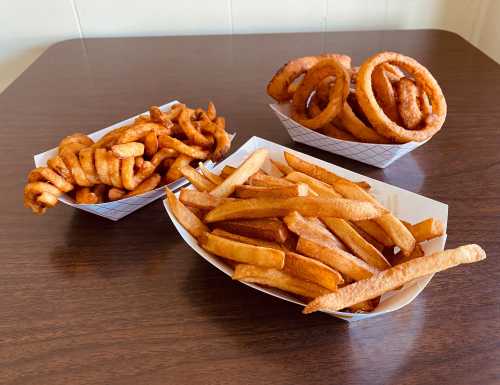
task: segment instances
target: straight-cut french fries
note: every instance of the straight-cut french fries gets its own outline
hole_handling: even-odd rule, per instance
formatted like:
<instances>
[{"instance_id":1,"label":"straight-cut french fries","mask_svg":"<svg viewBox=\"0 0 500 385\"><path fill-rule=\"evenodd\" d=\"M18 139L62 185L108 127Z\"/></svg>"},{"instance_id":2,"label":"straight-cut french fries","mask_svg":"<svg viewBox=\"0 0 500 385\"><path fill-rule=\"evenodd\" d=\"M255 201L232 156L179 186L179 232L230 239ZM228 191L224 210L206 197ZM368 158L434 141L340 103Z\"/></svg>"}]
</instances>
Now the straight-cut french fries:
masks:
<instances>
[{"instance_id":1,"label":"straight-cut french fries","mask_svg":"<svg viewBox=\"0 0 500 385\"><path fill-rule=\"evenodd\" d=\"M472 263L485 259L486 255L483 249L479 245L472 244L414 259L381 272L367 279L352 284L339 289L337 292L316 298L307 305L303 311L306 314L319 310L336 311L354 305L359 302L372 299L381 295L385 292L396 288L414 279L450 268L461 264Z\"/></svg>"},{"instance_id":2,"label":"straight-cut french fries","mask_svg":"<svg viewBox=\"0 0 500 385\"><path fill-rule=\"evenodd\" d=\"M285 259L285 253L281 250L253 245L228 239L217 235L206 232L201 235L200 240L200 245L208 251L218 256L242 263L252 264L257 266L281 269L283 268Z\"/></svg>"},{"instance_id":3,"label":"straight-cut french fries","mask_svg":"<svg viewBox=\"0 0 500 385\"><path fill-rule=\"evenodd\" d=\"M416 241L412 234L401 221L390 212L374 219L377 224L389 235L396 245L402 249L406 253L411 253L415 246ZM333 185L336 191L338 192L346 198L369 202L379 207L381 207L380 203L371 195L362 188L352 182L345 180L336 180Z\"/></svg>"},{"instance_id":4,"label":"straight-cut french fries","mask_svg":"<svg viewBox=\"0 0 500 385\"><path fill-rule=\"evenodd\" d=\"M305 281L279 270L275 269L263 268L258 266L243 264L239 264L235 268L232 278L236 280L253 283L256 283L275 288L307 298L314 298L329 293L329 290L321 286L311 282Z\"/></svg>"},{"instance_id":5,"label":"straight-cut french fries","mask_svg":"<svg viewBox=\"0 0 500 385\"><path fill-rule=\"evenodd\" d=\"M332 216L352 220L370 219L379 217L387 211L368 202L360 202L352 200L340 198L334 198L312 197L308 196L306 197L297 197L281 199L277 198L257 198L231 202L226 202L210 211L205 218L208 223L222 220L248 218L283 217L295 210L305 216L315 216L320 213L323 216Z\"/></svg>"},{"instance_id":6,"label":"straight-cut french fries","mask_svg":"<svg viewBox=\"0 0 500 385\"><path fill-rule=\"evenodd\" d=\"M190 234L196 238L198 238L205 232L209 231L208 227L193 213L179 201L172 191L166 188L167 201L170 209L176 218L179 222Z\"/></svg>"},{"instance_id":7,"label":"straight-cut french fries","mask_svg":"<svg viewBox=\"0 0 500 385\"><path fill-rule=\"evenodd\" d=\"M438 220L434 218L429 218L413 225L406 222L402 221L404 225L408 228L418 243L432 239L440 236L444 234L444 225Z\"/></svg>"},{"instance_id":8,"label":"straight-cut french fries","mask_svg":"<svg viewBox=\"0 0 500 385\"><path fill-rule=\"evenodd\" d=\"M266 218L262 219L232 220L217 222L216 226L230 232L249 237L267 240L281 244L286 242L289 233L287 228L282 221L276 218Z\"/></svg>"},{"instance_id":9,"label":"straight-cut french fries","mask_svg":"<svg viewBox=\"0 0 500 385\"><path fill-rule=\"evenodd\" d=\"M215 197L204 191L196 191L198 190L184 188L180 191L179 198L180 201L187 206L196 208L204 210L210 210L218 206L224 202L229 201L235 200L235 198L221 198Z\"/></svg>"},{"instance_id":10,"label":"straight-cut french fries","mask_svg":"<svg viewBox=\"0 0 500 385\"><path fill-rule=\"evenodd\" d=\"M278 243L270 241L254 238L244 236L237 234L231 233L219 228L215 228L212 232L212 234L239 242L246 243L251 245L264 247L282 250L282 247Z\"/></svg>"},{"instance_id":11,"label":"straight-cut french fries","mask_svg":"<svg viewBox=\"0 0 500 385\"><path fill-rule=\"evenodd\" d=\"M221 197L226 197L232 194L236 186L245 183L249 177L259 170L268 155L268 151L265 149L259 149L249 156L242 164L242 165L229 176L219 185L210 192L212 196Z\"/></svg>"},{"instance_id":12,"label":"straight-cut french fries","mask_svg":"<svg viewBox=\"0 0 500 385\"><path fill-rule=\"evenodd\" d=\"M308 162L290 153L285 151L284 154L285 159L290 167L297 171L301 172L331 185L335 182L339 180L346 180L346 179L332 172L321 167ZM365 182L353 182L365 189L369 189L370 185Z\"/></svg>"},{"instance_id":13,"label":"straight-cut french fries","mask_svg":"<svg viewBox=\"0 0 500 385\"><path fill-rule=\"evenodd\" d=\"M301 183L292 185L280 187L266 187L246 185L242 185L236 186L235 191L235 195L239 198L284 198L289 197L308 196L309 191L308 185Z\"/></svg>"},{"instance_id":14,"label":"straight-cut french fries","mask_svg":"<svg viewBox=\"0 0 500 385\"><path fill-rule=\"evenodd\" d=\"M319 261L293 252L287 252L285 258L285 265L283 270L287 273L310 282L316 283L332 291L336 291L338 285L343 283L343 279L340 273Z\"/></svg>"},{"instance_id":15,"label":"straight-cut french fries","mask_svg":"<svg viewBox=\"0 0 500 385\"><path fill-rule=\"evenodd\" d=\"M299 236L309 240L314 241L326 247L337 247L343 250L347 250L342 243L336 236L326 229L322 222L315 218L306 219L298 212L294 211L285 217L283 219L289 230L293 232Z\"/></svg>"},{"instance_id":16,"label":"straight-cut french fries","mask_svg":"<svg viewBox=\"0 0 500 385\"><path fill-rule=\"evenodd\" d=\"M320 310L331 311L369 312L376 309L384 292L398 289L412 279L462 263L468 263L485 258L484 252L479 246L471 245L425 257L421 242L443 235L445 226L433 217L413 225L398 219L365 190L368 184L352 182L325 169L305 161L289 153L285 153L286 164L269 159L266 150L260 149L249 156L239 167L225 166L220 175L216 175L201 164L198 172L189 165L193 159L174 148L177 158L171 168L187 177L194 186L180 191L178 201L171 191L167 191L167 201L176 219L196 238L203 249L221 258L234 269L233 279L279 289L303 298L313 299L303 312L308 313ZM282 177L268 175L262 168L268 169L269 161L282 173ZM144 160L137 165L131 162L129 166L139 174L150 162ZM195 146L188 146L196 151L201 149ZM120 162L129 162L127 157Z\"/></svg>"},{"instance_id":17,"label":"straight-cut french fries","mask_svg":"<svg viewBox=\"0 0 500 385\"><path fill-rule=\"evenodd\" d=\"M181 174L197 189L200 191L209 191L215 188L217 186L204 176L196 171L192 166L186 165L180 169Z\"/></svg>"},{"instance_id":18,"label":"straight-cut french fries","mask_svg":"<svg viewBox=\"0 0 500 385\"><path fill-rule=\"evenodd\" d=\"M358 257L362 259L369 264L381 270L383 270L390 267L390 265L382 253L378 251L375 247L368 242L346 221L338 218L327 217L322 219L329 229Z\"/></svg>"},{"instance_id":19,"label":"straight-cut french fries","mask_svg":"<svg viewBox=\"0 0 500 385\"><path fill-rule=\"evenodd\" d=\"M368 278L377 273L379 270L369 265L362 260L348 252L335 247L326 247L323 245L313 241L300 237L296 247L297 251L302 254L318 260L356 281Z\"/></svg>"},{"instance_id":20,"label":"straight-cut french fries","mask_svg":"<svg viewBox=\"0 0 500 385\"><path fill-rule=\"evenodd\" d=\"M385 247L392 247L395 245L393 240L389 236L379 225L372 220L363 220L361 221L356 221L354 224L356 227L362 230L374 239Z\"/></svg>"}]
</instances>

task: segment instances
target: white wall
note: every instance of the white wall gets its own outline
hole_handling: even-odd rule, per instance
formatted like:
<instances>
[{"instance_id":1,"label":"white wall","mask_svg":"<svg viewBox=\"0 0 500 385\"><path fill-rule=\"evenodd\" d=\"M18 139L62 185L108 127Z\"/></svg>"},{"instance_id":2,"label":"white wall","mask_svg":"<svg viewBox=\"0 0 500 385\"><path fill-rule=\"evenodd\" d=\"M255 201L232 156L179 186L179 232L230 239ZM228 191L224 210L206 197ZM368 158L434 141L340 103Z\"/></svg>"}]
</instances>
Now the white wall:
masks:
<instances>
[{"instance_id":1,"label":"white wall","mask_svg":"<svg viewBox=\"0 0 500 385\"><path fill-rule=\"evenodd\" d=\"M283 32L388 29L405 29L434 28L450 30L459 34L500 62L500 28L497 22L500 18L500 0L183 0L0 0L0 92L20 74L50 45L61 40L78 37L160 35L255 33L260 32Z\"/></svg>"}]
</instances>

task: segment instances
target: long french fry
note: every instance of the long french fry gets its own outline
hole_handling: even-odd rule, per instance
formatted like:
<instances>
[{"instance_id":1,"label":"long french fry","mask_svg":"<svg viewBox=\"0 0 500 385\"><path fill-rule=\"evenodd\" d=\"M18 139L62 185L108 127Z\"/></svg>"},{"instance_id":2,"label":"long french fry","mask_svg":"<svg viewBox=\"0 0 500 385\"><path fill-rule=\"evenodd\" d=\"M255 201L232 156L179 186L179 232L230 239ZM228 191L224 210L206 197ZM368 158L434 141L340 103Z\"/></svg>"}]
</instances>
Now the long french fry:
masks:
<instances>
[{"instance_id":1,"label":"long french fry","mask_svg":"<svg viewBox=\"0 0 500 385\"><path fill-rule=\"evenodd\" d=\"M224 180L225 179L220 176L215 174L208 170L202 162L199 162L199 168L203 175L210 181L215 185L217 185L221 184Z\"/></svg>"},{"instance_id":2,"label":"long french fry","mask_svg":"<svg viewBox=\"0 0 500 385\"><path fill-rule=\"evenodd\" d=\"M224 203L210 211L204 219L208 222L214 222L223 220L245 218L281 217L288 215L291 211L296 211L306 216L317 216L319 212L323 216L332 216L352 220L358 220L375 218L380 216L387 211L368 202L361 202L347 199L337 198L309 197L297 197L281 199L273 198L258 198Z\"/></svg>"},{"instance_id":3,"label":"long french fry","mask_svg":"<svg viewBox=\"0 0 500 385\"><path fill-rule=\"evenodd\" d=\"M282 174L286 176L289 173L293 172L294 170L289 166L285 163L271 159L270 160L272 165L279 170Z\"/></svg>"},{"instance_id":4,"label":"long french fry","mask_svg":"<svg viewBox=\"0 0 500 385\"><path fill-rule=\"evenodd\" d=\"M289 229L291 231L301 237L318 243L327 247L337 247L343 250L347 250L338 238L327 229L325 227L317 218L305 218L298 212L294 211L283 218L283 220Z\"/></svg>"},{"instance_id":5,"label":"long french fry","mask_svg":"<svg viewBox=\"0 0 500 385\"><path fill-rule=\"evenodd\" d=\"M281 290L309 298L314 298L331 292L327 289L314 283L305 281L279 270L273 269L268 269L256 266L240 264L235 267L232 279L246 282L257 283L267 286L277 288Z\"/></svg>"},{"instance_id":6,"label":"long french fry","mask_svg":"<svg viewBox=\"0 0 500 385\"><path fill-rule=\"evenodd\" d=\"M200 149L199 147L193 146L188 145L179 140L168 135L160 135L158 138L160 148L171 148L177 151L178 153L183 154L195 159L199 159L203 160L208 158L209 152L205 150Z\"/></svg>"},{"instance_id":7,"label":"long french fry","mask_svg":"<svg viewBox=\"0 0 500 385\"><path fill-rule=\"evenodd\" d=\"M429 240L444 234L444 225L438 220L434 218L429 218L425 220L413 225L406 222L402 221L404 225L408 228L418 243Z\"/></svg>"},{"instance_id":8,"label":"long french fry","mask_svg":"<svg viewBox=\"0 0 500 385\"><path fill-rule=\"evenodd\" d=\"M184 165L180 170L181 174L190 181L193 186L200 191L210 191L217 186L201 174L196 171L195 169L188 165Z\"/></svg>"},{"instance_id":9,"label":"long french fry","mask_svg":"<svg viewBox=\"0 0 500 385\"><path fill-rule=\"evenodd\" d=\"M222 203L228 201L235 200L235 198L221 198L215 197L204 191L196 191L198 190L184 188L180 191L179 198L180 201L187 206L201 209L206 210L210 210L216 207Z\"/></svg>"},{"instance_id":10,"label":"long french fry","mask_svg":"<svg viewBox=\"0 0 500 385\"><path fill-rule=\"evenodd\" d=\"M415 239L409 230L405 227L403 223L391 213L387 213L373 220L389 235L396 245L400 247L405 253L410 253L414 248L416 243ZM345 180L337 180L333 185L336 191L338 192L346 198L362 201L369 202L379 207L381 207L379 202L362 188L352 182Z\"/></svg>"},{"instance_id":11,"label":"long french fry","mask_svg":"<svg viewBox=\"0 0 500 385\"><path fill-rule=\"evenodd\" d=\"M316 283L332 291L336 291L338 285L343 283L343 279L340 273L319 261L293 252L286 252L285 263L283 271L304 280Z\"/></svg>"},{"instance_id":12,"label":"long french fry","mask_svg":"<svg viewBox=\"0 0 500 385\"><path fill-rule=\"evenodd\" d=\"M352 284L339 289L337 292L316 298L312 301L304 308L303 313L308 314L319 310L336 311L353 305L357 303L377 297L388 291L396 288L414 279L450 268L461 264L477 262L486 258L486 253L479 245L472 244L463 246L453 249L414 259L381 272L367 279Z\"/></svg>"},{"instance_id":13,"label":"long french fry","mask_svg":"<svg viewBox=\"0 0 500 385\"><path fill-rule=\"evenodd\" d=\"M341 180L346 180L346 179L336 174L321 167L308 162L290 153L285 151L284 154L285 159L290 167L297 171L301 172L331 185L333 185L336 181ZM363 188L368 189L370 188L369 184L365 182L354 182L358 185Z\"/></svg>"},{"instance_id":14,"label":"long french fry","mask_svg":"<svg viewBox=\"0 0 500 385\"><path fill-rule=\"evenodd\" d=\"M249 184L254 186L271 187L284 187L294 185L294 183L283 178L279 178L261 173L256 173L250 177L248 181Z\"/></svg>"},{"instance_id":15,"label":"long french fry","mask_svg":"<svg viewBox=\"0 0 500 385\"><path fill-rule=\"evenodd\" d=\"M166 188L167 201L170 209L176 218L187 231L196 238L199 238L205 232L209 231L208 227L194 214L186 207L179 201L172 191Z\"/></svg>"},{"instance_id":16,"label":"long french fry","mask_svg":"<svg viewBox=\"0 0 500 385\"><path fill-rule=\"evenodd\" d=\"M226 197L232 194L236 186L245 183L247 179L260 169L268 154L268 149L259 149L253 153L229 176L219 185L210 192L212 196L221 197Z\"/></svg>"},{"instance_id":17,"label":"long french fry","mask_svg":"<svg viewBox=\"0 0 500 385\"><path fill-rule=\"evenodd\" d=\"M308 185L311 190L315 191L319 196L335 198L343 197L338 193L336 192L332 186L301 172L294 171L286 175L286 179L296 183L304 183Z\"/></svg>"},{"instance_id":18,"label":"long french fry","mask_svg":"<svg viewBox=\"0 0 500 385\"><path fill-rule=\"evenodd\" d=\"M392 247L395 245L394 242L380 226L372 220L363 220L354 222L354 225L365 232L374 239L385 247Z\"/></svg>"},{"instance_id":19,"label":"long french fry","mask_svg":"<svg viewBox=\"0 0 500 385\"><path fill-rule=\"evenodd\" d=\"M302 183L289 186L277 187L266 187L246 185L242 185L236 186L235 191L235 195L239 198L262 198L266 197L271 198L281 198L303 196L307 196L309 192L309 187L305 184Z\"/></svg>"},{"instance_id":20,"label":"long french fry","mask_svg":"<svg viewBox=\"0 0 500 385\"><path fill-rule=\"evenodd\" d=\"M271 248L279 250L282 250L281 246L277 243L260 239L248 237L237 234L231 233L219 228L217 228L212 231L212 234L229 239L240 242L247 243L251 245L264 247Z\"/></svg>"},{"instance_id":21,"label":"long french fry","mask_svg":"<svg viewBox=\"0 0 500 385\"><path fill-rule=\"evenodd\" d=\"M354 254L369 264L381 270L388 269L390 265L383 255L374 246L369 243L346 221L338 218L327 217L322 220L336 236L351 249Z\"/></svg>"},{"instance_id":22,"label":"long french fry","mask_svg":"<svg viewBox=\"0 0 500 385\"><path fill-rule=\"evenodd\" d=\"M298 252L320 261L347 276L355 280L362 280L370 277L378 272L378 270L355 256L345 251L335 247L326 247L318 243L300 237L296 247Z\"/></svg>"},{"instance_id":23,"label":"long french fry","mask_svg":"<svg viewBox=\"0 0 500 385\"><path fill-rule=\"evenodd\" d=\"M268 267L282 269L284 265L285 258L285 254L282 250L252 245L232 240L209 233L204 233L200 238L200 245L206 250L214 254L224 258L243 263L246 263L263 267Z\"/></svg>"},{"instance_id":24,"label":"long french fry","mask_svg":"<svg viewBox=\"0 0 500 385\"><path fill-rule=\"evenodd\" d=\"M230 232L245 236L267 240L279 243L285 243L288 238L289 233L287 228L283 222L276 218L267 218L263 219L232 220L218 222L216 226Z\"/></svg>"}]
</instances>

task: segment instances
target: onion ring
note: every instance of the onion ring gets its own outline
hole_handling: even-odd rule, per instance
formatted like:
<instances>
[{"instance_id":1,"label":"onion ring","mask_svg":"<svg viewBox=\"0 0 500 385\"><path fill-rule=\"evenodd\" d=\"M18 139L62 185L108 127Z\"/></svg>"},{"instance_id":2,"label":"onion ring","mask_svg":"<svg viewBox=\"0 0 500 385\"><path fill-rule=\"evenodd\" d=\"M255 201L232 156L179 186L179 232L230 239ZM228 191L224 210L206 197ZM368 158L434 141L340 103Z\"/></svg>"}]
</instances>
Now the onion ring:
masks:
<instances>
[{"instance_id":1,"label":"onion ring","mask_svg":"<svg viewBox=\"0 0 500 385\"><path fill-rule=\"evenodd\" d=\"M424 141L440 130L446 117L447 109L445 98L439 85L435 79L429 71L415 60L411 58L397 53L389 52L383 52L373 56L363 63L360 69L356 90L356 95L360 105L373 127L382 135L393 139L398 142L403 143L411 141ZM396 65L414 77L417 83L429 97L432 105L432 114L428 115L424 120L423 128L416 130L408 130L394 122L387 116L378 104L371 86L371 80L372 74L376 66L385 62L389 62Z\"/></svg>"},{"instance_id":2,"label":"onion ring","mask_svg":"<svg viewBox=\"0 0 500 385\"><path fill-rule=\"evenodd\" d=\"M327 125L322 128L322 133L326 135L340 140L353 141L357 141L355 137L351 134L348 132L344 130L339 128L333 124L332 123L328 123Z\"/></svg>"},{"instance_id":3,"label":"onion ring","mask_svg":"<svg viewBox=\"0 0 500 385\"><path fill-rule=\"evenodd\" d=\"M398 96L398 111L404 126L409 129L416 129L422 120L423 116L419 104L419 90L413 81L408 78L404 77L395 84L396 92Z\"/></svg>"},{"instance_id":4,"label":"onion ring","mask_svg":"<svg viewBox=\"0 0 500 385\"><path fill-rule=\"evenodd\" d=\"M348 102L347 101L344 103L344 107L340 113L335 119L335 123L338 123L343 129L347 131L360 141L368 143L388 143L389 141L372 128L368 126L360 119L356 116Z\"/></svg>"},{"instance_id":5,"label":"onion ring","mask_svg":"<svg viewBox=\"0 0 500 385\"><path fill-rule=\"evenodd\" d=\"M419 91L419 100L420 108L422 112L424 118L432 113L432 107L430 103L428 95L423 90L421 87L418 87Z\"/></svg>"},{"instance_id":6,"label":"onion ring","mask_svg":"<svg viewBox=\"0 0 500 385\"><path fill-rule=\"evenodd\" d=\"M328 123L340 112L349 92L350 84L350 75L344 66L337 60L333 58L322 59L322 60L307 72L300 86L293 96L293 102L292 119L309 128L316 129L320 128ZM307 118L306 113L307 101L312 91L316 88L320 81L329 76L336 76L335 86L330 89L329 100L327 105L320 114L313 118Z\"/></svg>"},{"instance_id":7,"label":"onion ring","mask_svg":"<svg viewBox=\"0 0 500 385\"><path fill-rule=\"evenodd\" d=\"M288 62L279 69L268 84L267 87L267 94L279 102L284 102L292 99L293 94L289 92L289 87L294 81L296 79L316 65L319 61L325 58L335 58L346 68L351 68L351 59L348 55L334 54L323 54L325 55L313 56L309 56L293 59Z\"/></svg>"}]
</instances>

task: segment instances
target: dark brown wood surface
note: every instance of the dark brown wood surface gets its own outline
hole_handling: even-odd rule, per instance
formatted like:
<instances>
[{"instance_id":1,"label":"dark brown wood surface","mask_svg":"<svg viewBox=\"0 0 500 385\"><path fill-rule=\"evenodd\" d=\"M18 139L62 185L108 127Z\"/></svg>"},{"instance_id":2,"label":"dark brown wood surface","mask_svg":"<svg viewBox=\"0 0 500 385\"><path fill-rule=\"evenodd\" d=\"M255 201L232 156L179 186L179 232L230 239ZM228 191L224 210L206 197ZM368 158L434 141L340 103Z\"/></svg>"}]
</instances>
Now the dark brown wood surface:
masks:
<instances>
[{"instance_id":1,"label":"dark brown wood surface","mask_svg":"<svg viewBox=\"0 0 500 385\"><path fill-rule=\"evenodd\" d=\"M500 380L500 293L499 289L500 203L500 66L456 34L433 30L309 34L101 39L67 41L52 46L0 96L0 178L2 182L0 222L0 384L332 384L498 384ZM22 206L22 190L27 172L33 167L32 155L55 145L62 136L78 131L91 132L144 110L150 105L163 103L175 98L196 106L213 100L233 131L238 133L233 150L254 134L370 176L449 204L448 247L479 242L489 254L485 262L440 273L411 305L391 314L352 325L323 314L301 315L300 308L231 281L183 243L158 201L115 223L61 204L39 218ZM269 108L265 87L275 70L289 58L328 51L351 54L355 63L380 50L396 50L414 57L428 67L442 85L450 109L444 129L430 141L383 171L303 145L294 145Z\"/></svg>"}]
</instances>

